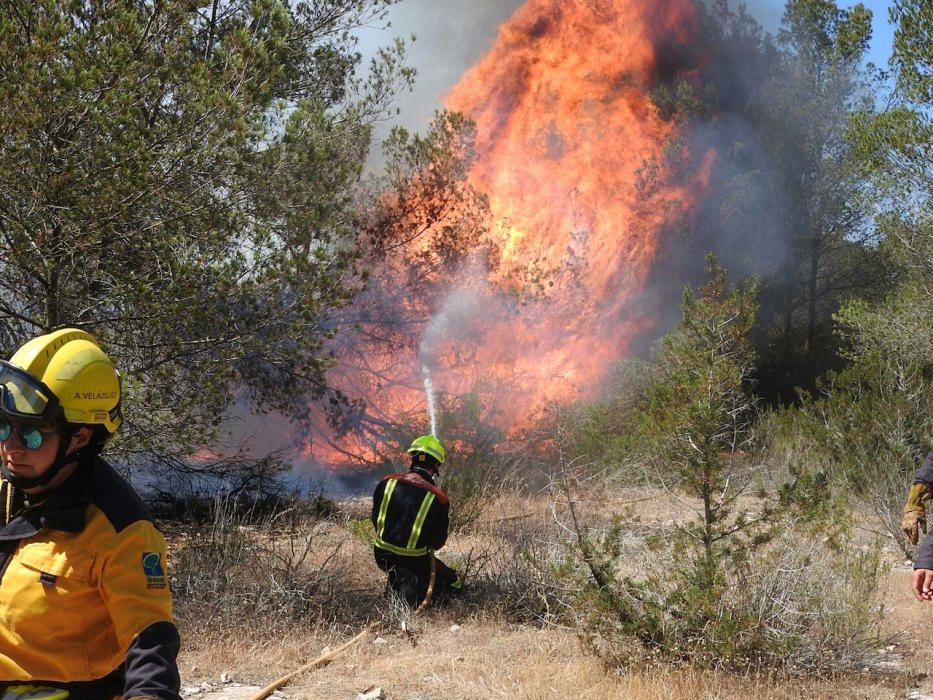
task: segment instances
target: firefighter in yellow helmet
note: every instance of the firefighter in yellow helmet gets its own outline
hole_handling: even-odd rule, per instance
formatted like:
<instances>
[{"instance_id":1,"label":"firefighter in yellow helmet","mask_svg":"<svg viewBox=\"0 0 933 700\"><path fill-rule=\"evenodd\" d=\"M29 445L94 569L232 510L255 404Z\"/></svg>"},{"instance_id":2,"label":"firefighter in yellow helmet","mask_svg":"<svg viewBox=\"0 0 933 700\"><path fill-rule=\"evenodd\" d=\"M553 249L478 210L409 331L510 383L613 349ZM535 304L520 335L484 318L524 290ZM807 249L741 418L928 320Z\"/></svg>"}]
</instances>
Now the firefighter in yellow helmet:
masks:
<instances>
[{"instance_id":1,"label":"firefighter in yellow helmet","mask_svg":"<svg viewBox=\"0 0 933 700\"><path fill-rule=\"evenodd\" d=\"M449 499L435 483L440 465L444 463L446 452L439 440L433 434L417 437L407 451L413 456L410 470L406 473L389 474L380 481L374 492L371 518L375 529L374 554L377 565L388 574L387 587L402 596L410 606L415 607L424 599L429 585L431 564L429 552L441 549L447 540L449 524ZM462 584L457 572L435 557L435 589L439 595L460 591Z\"/></svg>"},{"instance_id":2,"label":"firefighter in yellow helmet","mask_svg":"<svg viewBox=\"0 0 933 700\"><path fill-rule=\"evenodd\" d=\"M166 574L166 546L135 490L99 456L104 446L121 424L121 389L119 373L91 335L79 329L65 329L37 337L20 348L8 362L0 361L0 554L0 685L6 698L179 700L179 678L176 661L180 637L172 621L171 600Z\"/></svg>"}]
</instances>

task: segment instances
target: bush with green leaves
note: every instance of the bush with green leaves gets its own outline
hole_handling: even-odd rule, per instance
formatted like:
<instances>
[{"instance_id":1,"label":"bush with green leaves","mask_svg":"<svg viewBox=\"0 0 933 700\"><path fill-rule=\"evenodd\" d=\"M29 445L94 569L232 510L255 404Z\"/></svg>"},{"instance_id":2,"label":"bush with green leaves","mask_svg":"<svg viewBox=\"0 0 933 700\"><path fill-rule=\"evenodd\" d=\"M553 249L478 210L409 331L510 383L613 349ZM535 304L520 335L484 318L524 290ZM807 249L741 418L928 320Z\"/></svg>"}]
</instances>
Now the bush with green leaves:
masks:
<instances>
[{"instance_id":1,"label":"bush with green leaves","mask_svg":"<svg viewBox=\"0 0 933 700\"><path fill-rule=\"evenodd\" d=\"M835 462L841 465L847 484L861 500L868 500L894 538L904 546L899 525L901 510L916 467L933 444L933 219L930 215L933 186L930 156L933 145L933 94L930 71L933 37L929 30L933 9L927 0L893 0L888 11L895 31L890 62L895 87L883 112L863 111L852 118L849 137L856 149L864 178L869 182L877 217L878 249L884 254L890 271L885 286L875 298L850 301L835 315L851 367L831 384L827 397L813 408L824 415Z\"/></svg>"},{"instance_id":2,"label":"bush with green leaves","mask_svg":"<svg viewBox=\"0 0 933 700\"><path fill-rule=\"evenodd\" d=\"M803 404L797 411L801 425L812 444L810 469L825 472L843 495L877 518L897 546L911 557L914 549L906 542L901 529L904 503L915 473L933 444L933 386L919 367L906 366L896 381L887 360L865 357L842 373L830 378L823 396Z\"/></svg>"},{"instance_id":3,"label":"bush with green leaves","mask_svg":"<svg viewBox=\"0 0 933 700\"><path fill-rule=\"evenodd\" d=\"M575 603L581 637L589 649L613 665L624 667L643 663L648 659L742 672L770 669L792 672L825 673L861 667L875 659L882 642L880 623L884 613L875 594L883 571L877 541L862 550L849 543L838 546L787 519L781 533L749 551L740 566L711 567L709 560L697 555L676 538L653 542L642 554L643 569L636 573L619 571L621 543L632 524L622 520L603 530L592 530L584 539L589 565L576 569L581 592Z\"/></svg>"},{"instance_id":4,"label":"bush with green leaves","mask_svg":"<svg viewBox=\"0 0 933 700\"><path fill-rule=\"evenodd\" d=\"M723 269L710 259L709 280L696 295L685 291L682 320L673 332L660 341L632 396L617 403L638 408L626 412L625 437L631 456L643 463L648 482L662 493L654 509L661 522L639 542L632 543L633 520L617 515L611 523L594 524L579 515L572 489L567 493L568 531L574 533L579 563L575 570L581 593L573 606L580 612L580 633L594 651L615 664L625 665L648 656L673 661L738 670L819 665L810 650L822 643L826 648L853 645L853 653L824 660L831 667L837 658L864 657L876 642L877 611L871 605L879 573L877 554L856 556L843 538L823 538L818 515L832 497L824 481L796 465L788 471L793 480L783 489L764 489L754 427L759 409L752 380L756 361L748 338L757 313L755 283L729 286ZM848 584L853 590L836 590L835 581L844 573L859 580Z\"/></svg>"}]
</instances>

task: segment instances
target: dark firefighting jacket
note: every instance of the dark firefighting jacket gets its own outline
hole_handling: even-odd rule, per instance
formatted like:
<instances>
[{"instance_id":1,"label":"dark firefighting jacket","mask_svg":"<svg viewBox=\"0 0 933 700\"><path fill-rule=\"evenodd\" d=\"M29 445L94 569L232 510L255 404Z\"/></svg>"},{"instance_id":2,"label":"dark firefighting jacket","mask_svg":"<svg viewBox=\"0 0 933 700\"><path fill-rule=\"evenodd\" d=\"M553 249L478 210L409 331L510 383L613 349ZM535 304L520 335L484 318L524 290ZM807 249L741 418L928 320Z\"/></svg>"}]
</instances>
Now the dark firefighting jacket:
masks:
<instances>
[{"instance_id":1,"label":"dark firefighting jacket","mask_svg":"<svg viewBox=\"0 0 933 700\"><path fill-rule=\"evenodd\" d=\"M374 546L399 555L416 557L426 555L428 550L438 550L446 543L449 525L449 504L447 495L434 483L429 471L414 467L410 472L386 475L377 486L373 496L373 505L371 517L375 530Z\"/></svg>"},{"instance_id":2,"label":"dark firefighting jacket","mask_svg":"<svg viewBox=\"0 0 933 700\"><path fill-rule=\"evenodd\" d=\"M933 530L930 530L920 547L914 562L914 569L929 569L933 570ZM918 470L915 476L914 483L923 483L933 489L933 451L930 451L924 463Z\"/></svg>"},{"instance_id":3,"label":"dark firefighting jacket","mask_svg":"<svg viewBox=\"0 0 933 700\"><path fill-rule=\"evenodd\" d=\"M105 462L91 456L62 484L37 503L22 507L22 494L5 481L0 484L0 509L9 521L0 531L0 680L68 684L72 698L152 697L161 700L178 700L179 678L176 663L180 637L172 621L171 599L166 572L166 545L135 490Z\"/></svg>"}]
</instances>

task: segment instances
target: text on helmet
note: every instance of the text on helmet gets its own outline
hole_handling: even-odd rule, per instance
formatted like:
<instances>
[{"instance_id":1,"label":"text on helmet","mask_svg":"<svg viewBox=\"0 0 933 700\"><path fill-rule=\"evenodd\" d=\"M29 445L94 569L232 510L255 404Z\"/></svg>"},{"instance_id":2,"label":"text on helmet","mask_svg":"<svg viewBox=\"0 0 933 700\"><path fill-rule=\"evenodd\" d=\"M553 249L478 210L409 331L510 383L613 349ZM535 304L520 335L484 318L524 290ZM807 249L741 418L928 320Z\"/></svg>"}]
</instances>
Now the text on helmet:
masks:
<instances>
[{"instance_id":1,"label":"text on helmet","mask_svg":"<svg viewBox=\"0 0 933 700\"><path fill-rule=\"evenodd\" d=\"M114 391L109 392L75 392L73 399L89 400L93 400L116 399L118 396L118 392Z\"/></svg>"}]
</instances>

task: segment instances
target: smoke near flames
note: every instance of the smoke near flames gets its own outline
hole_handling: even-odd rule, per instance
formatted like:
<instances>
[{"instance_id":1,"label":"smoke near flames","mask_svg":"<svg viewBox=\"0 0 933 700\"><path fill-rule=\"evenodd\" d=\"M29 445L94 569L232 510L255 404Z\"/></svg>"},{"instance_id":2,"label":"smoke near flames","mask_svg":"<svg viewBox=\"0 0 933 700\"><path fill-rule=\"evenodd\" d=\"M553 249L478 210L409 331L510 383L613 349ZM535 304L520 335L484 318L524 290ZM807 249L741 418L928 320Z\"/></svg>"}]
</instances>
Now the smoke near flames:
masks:
<instances>
[{"instance_id":1,"label":"smoke near flames","mask_svg":"<svg viewBox=\"0 0 933 700\"><path fill-rule=\"evenodd\" d=\"M491 49L448 94L445 105L475 121L475 150L466 180L489 203L486 223L472 222L483 238L476 252L426 278L403 261L426 260L442 236L460 235L464 224L441 220L419 229L424 219L412 218L411 231L418 230L382 262L351 314L355 331L342 333L334 347L337 363L330 379L350 401L337 420L317 417L305 454L324 464L364 463L389 459L414 434L431 430L429 402L435 401L440 413L464 406L464 396L480 407L481 423L505 438L531 427L548 405L596 397L613 363L630 353L633 342L656 328L660 311L646 293L665 237L675 224L695 218L709 189L718 154L714 140L691 139L679 132L677 122L659 108L651 93L657 86L698 79L706 58L694 0L528 0L502 25ZM441 415L436 429L441 439L458 439L458 425ZM664 163L673 159L680 165L677 178L668 175Z\"/></svg>"}]
</instances>

